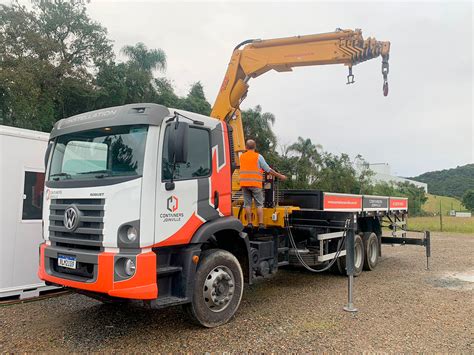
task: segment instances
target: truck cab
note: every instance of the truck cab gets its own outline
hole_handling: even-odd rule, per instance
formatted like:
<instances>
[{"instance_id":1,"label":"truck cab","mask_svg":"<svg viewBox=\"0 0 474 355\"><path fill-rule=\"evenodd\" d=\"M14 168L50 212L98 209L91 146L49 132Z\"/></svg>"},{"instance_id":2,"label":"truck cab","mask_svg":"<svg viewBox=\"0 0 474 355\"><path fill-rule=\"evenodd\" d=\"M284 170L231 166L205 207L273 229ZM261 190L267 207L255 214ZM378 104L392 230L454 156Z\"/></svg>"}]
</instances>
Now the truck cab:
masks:
<instances>
[{"instance_id":1,"label":"truck cab","mask_svg":"<svg viewBox=\"0 0 474 355\"><path fill-rule=\"evenodd\" d=\"M188 302L191 296L192 287L186 287L196 269L203 242L219 231L225 231L241 239L242 224L231 215L231 195L232 157L227 123L212 118L155 104L132 104L89 112L58 121L52 131L46 157L47 167L44 198L43 226L44 242L40 248L39 277L48 282L74 288L89 295L109 299L120 298L158 301L159 305L164 305Z\"/></svg>"}]
</instances>

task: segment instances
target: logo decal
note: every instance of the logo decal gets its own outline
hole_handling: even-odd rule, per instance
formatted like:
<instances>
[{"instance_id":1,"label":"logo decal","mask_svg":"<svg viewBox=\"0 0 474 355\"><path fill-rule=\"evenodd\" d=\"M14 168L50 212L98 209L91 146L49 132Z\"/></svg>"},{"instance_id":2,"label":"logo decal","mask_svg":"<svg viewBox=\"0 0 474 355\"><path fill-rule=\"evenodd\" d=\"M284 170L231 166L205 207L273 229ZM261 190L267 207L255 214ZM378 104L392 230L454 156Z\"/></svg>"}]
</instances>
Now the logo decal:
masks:
<instances>
[{"instance_id":1,"label":"logo decal","mask_svg":"<svg viewBox=\"0 0 474 355\"><path fill-rule=\"evenodd\" d=\"M160 213L160 217L162 220L162 222L180 222L183 217L184 217L184 213L178 211L179 206L178 205L178 198L175 196L170 196L166 201L166 206L167 212Z\"/></svg>"},{"instance_id":2,"label":"logo decal","mask_svg":"<svg viewBox=\"0 0 474 355\"><path fill-rule=\"evenodd\" d=\"M72 231L77 228L77 227L79 223L79 215L77 209L73 206L71 206L66 209L64 213L64 217L63 222L64 226L70 231Z\"/></svg>"},{"instance_id":3,"label":"logo decal","mask_svg":"<svg viewBox=\"0 0 474 355\"><path fill-rule=\"evenodd\" d=\"M172 212L176 212L178 209L178 199L176 196L172 196L167 199L167 207L168 211Z\"/></svg>"}]
</instances>

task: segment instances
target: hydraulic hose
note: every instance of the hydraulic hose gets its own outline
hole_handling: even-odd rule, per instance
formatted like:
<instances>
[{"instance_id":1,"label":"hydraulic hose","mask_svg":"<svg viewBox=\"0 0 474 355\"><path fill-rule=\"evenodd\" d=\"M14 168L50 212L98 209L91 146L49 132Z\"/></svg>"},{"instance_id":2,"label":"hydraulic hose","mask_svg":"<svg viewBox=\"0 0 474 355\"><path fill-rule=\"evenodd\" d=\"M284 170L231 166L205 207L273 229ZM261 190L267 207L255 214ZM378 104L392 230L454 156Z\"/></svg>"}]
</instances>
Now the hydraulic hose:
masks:
<instances>
[{"instance_id":1,"label":"hydraulic hose","mask_svg":"<svg viewBox=\"0 0 474 355\"><path fill-rule=\"evenodd\" d=\"M293 237L289 223L288 216L287 212L285 210L285 226L287 230L290 243L295 252L297 258L301 265L311 272L318 273L324 272L330 269L336 261L339 256L341 252L346 238L348 227L350 223L350 219L346 219L342 238L339 242L338 248L336 254L329 264L325 267L321 269L314 269L307 265L303 259L298 249Z\"/></svg>"}]
</instances>

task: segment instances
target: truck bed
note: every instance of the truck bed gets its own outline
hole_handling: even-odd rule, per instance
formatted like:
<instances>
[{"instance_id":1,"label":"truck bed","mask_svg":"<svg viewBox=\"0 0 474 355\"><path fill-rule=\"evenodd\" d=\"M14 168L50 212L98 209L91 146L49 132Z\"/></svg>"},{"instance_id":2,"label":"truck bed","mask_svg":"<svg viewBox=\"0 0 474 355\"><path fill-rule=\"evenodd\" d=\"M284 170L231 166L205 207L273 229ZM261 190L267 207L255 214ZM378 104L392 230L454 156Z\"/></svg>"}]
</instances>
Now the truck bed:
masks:
<instances>
[{"instance_id":1,"label":"truck bed","mask_svg":"<svg viewBox=\"0 0 474 355\"><path fill-rule=\"evenodd\" d=\"M367 195L362 195L335 193L325 192L317 190L281 190L278 205L286 205L297 206L303 209L307 209L323 211L350 212L407 212L408 208L408 199L403 197L394 197Z\"/></svg>"}]
</instances>

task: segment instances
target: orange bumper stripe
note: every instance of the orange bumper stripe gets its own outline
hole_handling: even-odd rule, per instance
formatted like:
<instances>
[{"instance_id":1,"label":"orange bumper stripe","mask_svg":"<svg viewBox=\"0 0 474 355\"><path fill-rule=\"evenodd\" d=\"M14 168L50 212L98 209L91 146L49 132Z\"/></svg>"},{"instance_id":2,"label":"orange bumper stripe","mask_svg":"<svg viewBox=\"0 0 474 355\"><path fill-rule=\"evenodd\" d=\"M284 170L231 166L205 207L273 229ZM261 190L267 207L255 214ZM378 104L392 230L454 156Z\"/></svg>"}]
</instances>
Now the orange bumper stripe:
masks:
<instances>
[{"instance_id":1,"label":"orange bumper stripe","mask_svg":"<svg viewBox=\"0 0 474 355\"><path fill-rule=\"evenodd\" d=\"M158 295L158 290L156 280L156 254L151 252L140 254L136 256L136 272L130 279L114 282L114 259L115 253L105 252L99 254L98 259L98 273L95 282L80 282L62 278L47 274L45 267L45 254L44 250L48 247L45 243L40 246L40 264L38 274L40 279L61 285L74 288L95 292L105 293L117 297L135 299L155 299Z\"/></svg>"}]
</instances>

